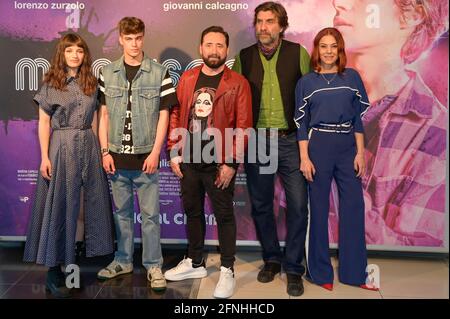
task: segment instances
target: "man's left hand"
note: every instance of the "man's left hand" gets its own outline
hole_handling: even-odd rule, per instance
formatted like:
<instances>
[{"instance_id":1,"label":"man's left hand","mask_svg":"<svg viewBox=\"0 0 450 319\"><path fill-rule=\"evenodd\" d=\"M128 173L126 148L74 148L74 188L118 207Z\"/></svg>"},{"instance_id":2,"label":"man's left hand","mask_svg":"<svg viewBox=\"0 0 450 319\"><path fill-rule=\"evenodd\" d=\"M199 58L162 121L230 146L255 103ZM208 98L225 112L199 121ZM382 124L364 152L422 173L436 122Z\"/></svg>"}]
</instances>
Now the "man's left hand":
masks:
<instances>
[{"instance_id":1,"label":"man's left hand","mask_svg":"<svg viewBox=\"0 0 450 319\"><path fill-rule=\"evenodd\" d=\"M216 187L217 187L223 190L227 188L229 185L236 171L235 169L229 166L224 164L225 165L221 165L218 171L218 176L215 182Z\"/></svg>"},{"instance_id":2,"label":"man's left hand","mask_svg":"<svg viewBox=\"0 0 450 319\"><path fill-rule=\"evenodd\" d=\"M156 172L158 168L159 160L159 153L151 152L144 162L142 169L145 173L150 174L152 174Z\"/></svg>"}]
</instances>

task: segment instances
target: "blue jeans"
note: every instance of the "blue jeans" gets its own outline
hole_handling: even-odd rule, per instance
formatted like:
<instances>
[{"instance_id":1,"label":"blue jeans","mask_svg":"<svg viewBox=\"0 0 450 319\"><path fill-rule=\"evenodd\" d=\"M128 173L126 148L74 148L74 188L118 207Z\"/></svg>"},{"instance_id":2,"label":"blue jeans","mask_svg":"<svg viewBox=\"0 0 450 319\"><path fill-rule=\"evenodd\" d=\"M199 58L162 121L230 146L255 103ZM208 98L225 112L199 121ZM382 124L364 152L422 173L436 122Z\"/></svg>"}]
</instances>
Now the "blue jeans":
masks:
<instances>
[{"instance_id":1,"label":"blue jeans","mask_svg":"<svg viewBox=\"0 0 450 319\"><path fill-rule=\"evenodd\" d=\"M141 226L143 251L142 256L143 266L147 269L153 266L161 267L163 261L160 242L159 201L159 192L158 173L151 174L147 174L139 170L133 170L117 169L115 174L110 177L112 189L113 198L116 209L114 216L118 246L115 256L115 260L121 263L128 264L133 262L134 244L134 206L133 185L136 187L142 222Z\"/></svg>"},{"instance_id":2,"label":"blue jeans","mask_svg":"<svg viewBox=\"0 0 450 319\"><path fill-rule=\"evenodd\" d=\"M283 254L279 243L273 205L274 195L275 174L260 174L261 163L251 163L245 162L245 169L247 176L247 185L252 206L252 216L255 224L257 235L263 249L263 260L282 264L286 273L301 274L305 273L305 267L301 264L305 253L305 243L308 220L308 212L307 183L299 168L299 151L295 132L288 135L278 137L278 165L277 172L280 177L285 191L287 207L286 214L286 222L287 230L285 250Z\"/></svg>"}]
</instances>

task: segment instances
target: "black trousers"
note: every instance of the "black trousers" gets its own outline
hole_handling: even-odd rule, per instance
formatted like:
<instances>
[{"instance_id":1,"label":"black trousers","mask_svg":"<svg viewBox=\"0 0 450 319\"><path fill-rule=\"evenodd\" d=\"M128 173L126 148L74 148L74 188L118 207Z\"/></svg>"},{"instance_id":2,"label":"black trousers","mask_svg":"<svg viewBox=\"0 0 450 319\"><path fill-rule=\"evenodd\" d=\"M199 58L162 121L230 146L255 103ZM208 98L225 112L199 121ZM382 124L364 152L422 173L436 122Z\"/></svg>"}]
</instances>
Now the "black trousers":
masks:
<instances>
[{"instance_id":1,"label":"black trousers","mask_svg":"<svg viewBox=\"0 0 450 319\"><path fill-rule=\"evenodd\" d=\"M228 187L223 190L218 188L214 185L217 175L218 169L215 164L208 165L204 164L195 164L181 163L181 169L183 176L180 183L182 200L187 219L188 257L192 259L195 263L199 263L202 259L204 246L205 230L206 225L205 220L204 208L205 194L207 193L211 201L218 229L218 236L221 258L221 265L227 268L234 266L236 247L236 224L233 209L233 198L235 179L235 175Z\"/></svg>"}]
</instances>

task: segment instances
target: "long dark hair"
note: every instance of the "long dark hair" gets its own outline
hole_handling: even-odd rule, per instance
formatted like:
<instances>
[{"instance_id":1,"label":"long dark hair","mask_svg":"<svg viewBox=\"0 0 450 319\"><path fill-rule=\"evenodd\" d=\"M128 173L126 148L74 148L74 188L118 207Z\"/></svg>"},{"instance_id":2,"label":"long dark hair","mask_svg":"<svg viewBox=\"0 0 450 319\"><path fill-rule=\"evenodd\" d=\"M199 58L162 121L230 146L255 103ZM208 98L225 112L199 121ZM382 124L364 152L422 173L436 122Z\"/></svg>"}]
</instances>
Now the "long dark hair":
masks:
<instances>
[{"instance_id":1,"label":"long dark hair","mask_svg":"<svg viewBox=\"0 0 450 319\"><path fill-rule=\"evenodd\" d=\"M70 33L63 36L58 42L55 53L53 57L49 71L45 74L44 83L46 83L58 90L65 90L67 85L67 66L64 53L66 48L75 45L83 49L84 51L84 57L78 71L78 83L85 95L90 96L97 90L97 78L92 74L91 67L92 61L89 49L85 41L78 35L73 33Z\"/></svg>"}]
</instances>

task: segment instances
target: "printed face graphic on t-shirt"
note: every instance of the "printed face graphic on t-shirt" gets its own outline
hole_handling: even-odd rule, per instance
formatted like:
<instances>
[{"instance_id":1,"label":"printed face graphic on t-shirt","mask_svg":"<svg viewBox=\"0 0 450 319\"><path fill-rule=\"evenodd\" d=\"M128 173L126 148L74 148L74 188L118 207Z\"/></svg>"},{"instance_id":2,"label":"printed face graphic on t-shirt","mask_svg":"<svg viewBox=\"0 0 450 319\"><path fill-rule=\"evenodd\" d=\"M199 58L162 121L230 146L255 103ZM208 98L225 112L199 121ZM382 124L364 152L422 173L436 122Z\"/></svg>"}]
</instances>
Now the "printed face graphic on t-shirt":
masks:
<instances>
[{"instance_id":1,"label":"printed face graphic on t-shirt","mask_svg":"<svg viewBox=\"0 0 450 319\"><path fill-rule=\"evenodd\" d=\"M196 101L195 102L195 106L194 104L195 109L194 111L196 116L199 117L203 118L209 116L212 110L212 107L213 103L211 95L208 93L204 92L199 94Z\"/></svg>"},{"instance_id":2,"label":"printed face graphic on t-shirt","mask_svg":"<svg viewBox=\"0 0 450 319\"><path fill-rule=\"evenodd\" d=\"M194 92L192 104L190 111L189 120L189 130L191 133L196 132L203 132L207 128L213 127L213 118L214 114L213 110L216 91L216 89L210 86L216 86L219 84L213 83L210 85L202 85L206 80L200 77L200 82L198 86L199 88Z\"/></svg>"}]
</instances>

